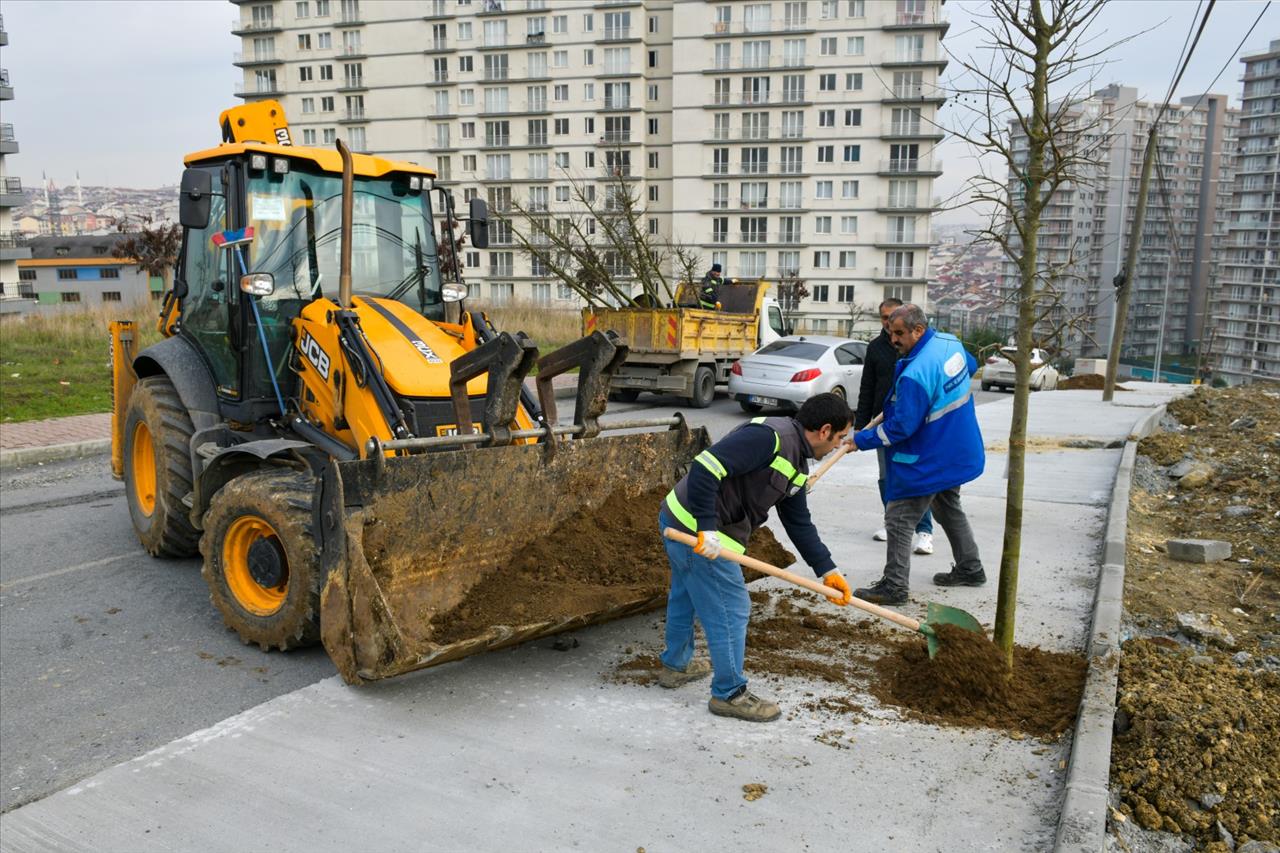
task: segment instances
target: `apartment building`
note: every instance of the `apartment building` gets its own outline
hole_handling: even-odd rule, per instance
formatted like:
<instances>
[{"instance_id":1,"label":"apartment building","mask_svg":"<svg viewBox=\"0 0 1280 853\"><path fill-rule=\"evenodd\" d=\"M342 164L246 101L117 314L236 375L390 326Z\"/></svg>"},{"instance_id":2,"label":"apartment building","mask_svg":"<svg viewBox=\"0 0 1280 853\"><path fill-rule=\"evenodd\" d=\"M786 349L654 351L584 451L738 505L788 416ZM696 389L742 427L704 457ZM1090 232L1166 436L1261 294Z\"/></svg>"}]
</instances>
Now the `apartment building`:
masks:
<instances>
[{"instance_id":1,"label":"apartment building","mask_svg":"<svg viewBox=\"0 0 1280 853\"><path fill-rule=\"evenodd\" d=\"M1158 351L1172 355L1196 353L1208 331L1206 321L1209 295L1222 249L1221 234L1230 200L1239 112L1228 107L1225 95L1188 96L1167 109L1160 123L1156 163L1152 176L1121 356L1127 359L1151 359ZM1160 104L1138 100L1135 88L1112 84L1069 106L1069 126L1094 163L1079 169L1077 181L1062 186L1044 211L1038 246L1042 268L1055 271L1053 284L1060 306L1039 331L1072 324L1059 343L1077 356L1105 356L1109 348L1115 316L1115 276L1122 270L1136 207L1144 147ZM1016 319L1017 269L1006 259L1001 276L1002 305L995 320L1002 333L1012 334ZM1014 146L1025 158L1026 138L1011 124ZM1009 186L1015 198L1021 198L1025 190L1012 178Z\"/></svg>"},{"instance_id":2,"label":"apartment building","mask_svg":"<svg viewBox=\"0 0 1280 853\"><path fill-rule=\"evenodd\" d=\"M163 295L163 277L150 275L140 268L135 260L113 257L112 250L126 235L110 234L106 235L43 236L31 238L27 244L28 258L17 262L20 295L28 310L36 306L75 305L93 306L105 303L135 304L146 301L159 303Z\"/></svg>"},{"instance_id":3,"label":"apartment building","mask_svg":"<svg viewBox=\"0 0 1280 853\"><path fill-rule=\"evenodd\" d=\"M18 292L18 273L17 260L31 257L30 248L26 246L20 234L14 229L12 209L21 206L23 202L22 184L19 178L9 177L6 162L8 156L19 152L19 147L13 124L8 122L0 122L0 299L16 297ZM8 69L0 68L0 103L7 103L15 97ZM8 44L8 37L3 18L0 14L0 48Z\"/></svg>"},{"instance_id":4,"label":"apartment building","mask_svg":"<svg viewBox=\"0 0 1280 853\"><path fill-rule=\"evenodd\" d=\"M280 98L300 144L328 145L341 135L353 148L433 165L464 199L479 193L498 214L514 205L555 218L581 212L579 193L594 197L598 185L624 180L644 205L647 233L697 251L706 266L719 261L729 277L799 277L811 294L800 307L810 332L875 328L874 308L885 295L924 302L934 180L941 172L932 150L943 137L936 123L945 21L939 0L719 0L615 0L567 3L521 0L244 0L232 30L243 39L241 98ZM488 251L467 251L468 282L491 304L521 298L549 306L575 307L578 297L518 252L509 226L495 222Z\"/></svg>"},{"instance_id":5,"label":"apartment building","mask_svg":"<svg viewBox=\"0 0 1280 853\"><path fill-rule=\"evenodd\" d=\"M1275 211L1280 210L1280 189L1277 185L1280 161L1280 40L1275 40L1263 52L1240 57L1245 66L1237 166L1230 213L1226 221L1227 241L1212 312L1217 325L1211 355L1215 374L1234 384L1257 378L1280 379L1280 222Z\"/></svg>"}]
</instances>

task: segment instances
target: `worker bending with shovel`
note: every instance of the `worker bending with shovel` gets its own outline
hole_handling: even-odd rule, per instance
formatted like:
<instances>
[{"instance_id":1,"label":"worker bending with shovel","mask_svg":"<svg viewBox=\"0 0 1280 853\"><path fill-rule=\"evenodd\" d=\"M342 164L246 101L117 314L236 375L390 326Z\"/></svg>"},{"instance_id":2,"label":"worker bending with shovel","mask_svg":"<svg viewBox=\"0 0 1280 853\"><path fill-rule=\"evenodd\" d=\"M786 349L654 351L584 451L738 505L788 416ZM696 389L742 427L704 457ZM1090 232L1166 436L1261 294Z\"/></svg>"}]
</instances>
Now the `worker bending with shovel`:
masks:
<instances>
[{"instance_id":1,"label":"worker bending with shovel","mask_svg":"<svg viewBox=\"0 0 1280 853\"><path fill-rule=\"evenodd\" d=\"M824 456L845 439L853 416L844 399L828 392L808 399L794 417L756 418L734 430L696 458L687 475L669 493L659 514L660 532L666 528L683 529L698 537L694 547L663 538L671 569L665 647L658 684L671 689L713 673L709 710L714 714L761 722L774 721L781 713L779 706L749 693L743 669L750 601L740 566L720 556L722 551L744 552L751 533L766 521L770 509L775 507L786 532L810 567L838 597L831 599L842 606L851 600L851 591L813 525L807 505L808 460ZM711 661L694 658L694 617L703 625Z\"/></svg>"}]
</instances>

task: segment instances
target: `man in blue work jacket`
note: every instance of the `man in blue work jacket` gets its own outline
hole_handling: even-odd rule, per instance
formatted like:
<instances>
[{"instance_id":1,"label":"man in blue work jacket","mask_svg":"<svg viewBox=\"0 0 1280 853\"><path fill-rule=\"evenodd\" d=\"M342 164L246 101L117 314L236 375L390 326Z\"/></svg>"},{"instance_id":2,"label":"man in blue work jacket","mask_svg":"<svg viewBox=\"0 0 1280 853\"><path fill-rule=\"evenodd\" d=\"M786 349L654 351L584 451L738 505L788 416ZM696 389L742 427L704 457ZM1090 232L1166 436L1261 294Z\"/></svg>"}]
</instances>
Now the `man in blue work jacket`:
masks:
<instances>
[{"instance_id":1,"label":"man in blue work jacket","mask_svg":"<svg viewBox=\"0 0 1280 853\"><path fill-rule=\"evenodd\" d=\"M884 404L882 416L854 435L852 442L858 450L884 450L887 456L885 483L887 554L884 576L873 585L853 591L856 597L883 605L898 605L908 601L910 562L913 531L924 513L930 509L946 533L955 561L951 571L934 575L934 583L943 586L980 586L987 581L972 530L960 504L959 486L979 477L985 466L985 452L970 389L977 363L956 337L930 329L925 314L917 305L908 304L895 309L888 320L891 343L903 357L896 364L892 388Z\"/></svg>"},{"instance_id":2,"label":"man in blue work jacket","mask_svg":"<svg viewBox=\"0 0 1280 853\"><path fill-rule=\"evenodd\" d=\"M844 399L828 392L808 399L794 417L758 417L734 430L696 458L687 475L669 493L659 514L660 530L669 527L698 536L694 547L663 538L672 573L667 612L666 641L659 681L662 687L677 687L713 672L709 710L714 714L761 722L775 720L782 713L777 705L749 693L743 668L750 601L740 566L719 556L725 550L743 553L751 532L765 522L770 508L775 508L786 531L806 562L833 592L833 601L844 606L850 599L850 590L810 520L806 492L808 460L821 457L845 440L853 416ZM712 662L694 658L694 617L702 624Z\"/></svg>"}]
</instances>

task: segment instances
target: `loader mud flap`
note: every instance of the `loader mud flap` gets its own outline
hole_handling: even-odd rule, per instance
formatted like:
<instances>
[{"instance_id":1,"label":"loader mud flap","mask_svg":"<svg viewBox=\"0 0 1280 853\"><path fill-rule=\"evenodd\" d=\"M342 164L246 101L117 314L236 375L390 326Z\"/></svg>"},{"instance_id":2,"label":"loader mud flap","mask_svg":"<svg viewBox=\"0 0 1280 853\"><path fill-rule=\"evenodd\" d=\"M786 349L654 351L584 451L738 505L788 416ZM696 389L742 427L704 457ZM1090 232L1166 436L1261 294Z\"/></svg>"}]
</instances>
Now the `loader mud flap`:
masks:
<instances>
[{"instance_id":1,"label":"loader mud flap","mask_svg":"<svg viewBox=\"0 0 1280 853\"><path fill-rule=\"evenodd\" d=\"M709 442L705 429L677 429L532 445L517 445L334 463L323 481L320 523L324 530L324 564L330 573L322 597L321 634L325 648L348 684L375 680L654 608L666 598L652 589L603 595L594 607L566 618L540 619L536 613L485 628L472 636L441 643L435 639L437 620L460 604L474 586L501 571L520 549L553 533L572 515L598 508L615 495L632 498L674 485Z\"/></svg>"}]
</instances>

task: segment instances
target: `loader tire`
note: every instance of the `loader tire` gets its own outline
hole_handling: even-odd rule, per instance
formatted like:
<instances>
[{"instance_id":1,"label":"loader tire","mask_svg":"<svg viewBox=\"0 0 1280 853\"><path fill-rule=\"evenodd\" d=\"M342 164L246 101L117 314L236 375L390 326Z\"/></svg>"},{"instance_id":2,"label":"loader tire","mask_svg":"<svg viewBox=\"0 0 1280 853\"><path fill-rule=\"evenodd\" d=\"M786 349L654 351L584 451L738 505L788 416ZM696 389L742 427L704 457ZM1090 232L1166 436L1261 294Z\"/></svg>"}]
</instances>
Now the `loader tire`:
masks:
<instances>
[{"instance_id":1,"label":"loader tire","mask_svg":"<svg viewBox=\"0 0 1280 853\"><path fill-rule=\"evenodd\" d=\"M316 482L309 474L271 468L236 477L220 489L210 503L199 548L204 556L203 574L213 601L228 627L236 631L244 643L257 645L265 651L310 646L319 640L320 595L324 584L313 526L313 504Z\"/></svg>"},{"instance_id":2,"label":"loader tire","mask_svg":"<svg viewBox=\"0 0 1280 853\"><path fill-rule=\"evenodd\" d=\"M692 381L692 395L688 398L691 408L705 408L711 405L715 396L715 376L712 368L704 365L697 368Z\"/></svg>"},{"instance_id":3,"label":"loader tire","mask_svg":"<svg viewBox=\"0 0 1280 853\"><path fill-rule=\"evenodd\" d=\"M169 379L163 375L141 378L130 396L126 410L123 438L123 468L126 496L132 522L141 543L149 554L159 557L187 557L196 555L199 533L190 521L188 508L182 500L192 491L192 470L189 445L194 428L187 410Z\"/></svg>"}]
</instances>

